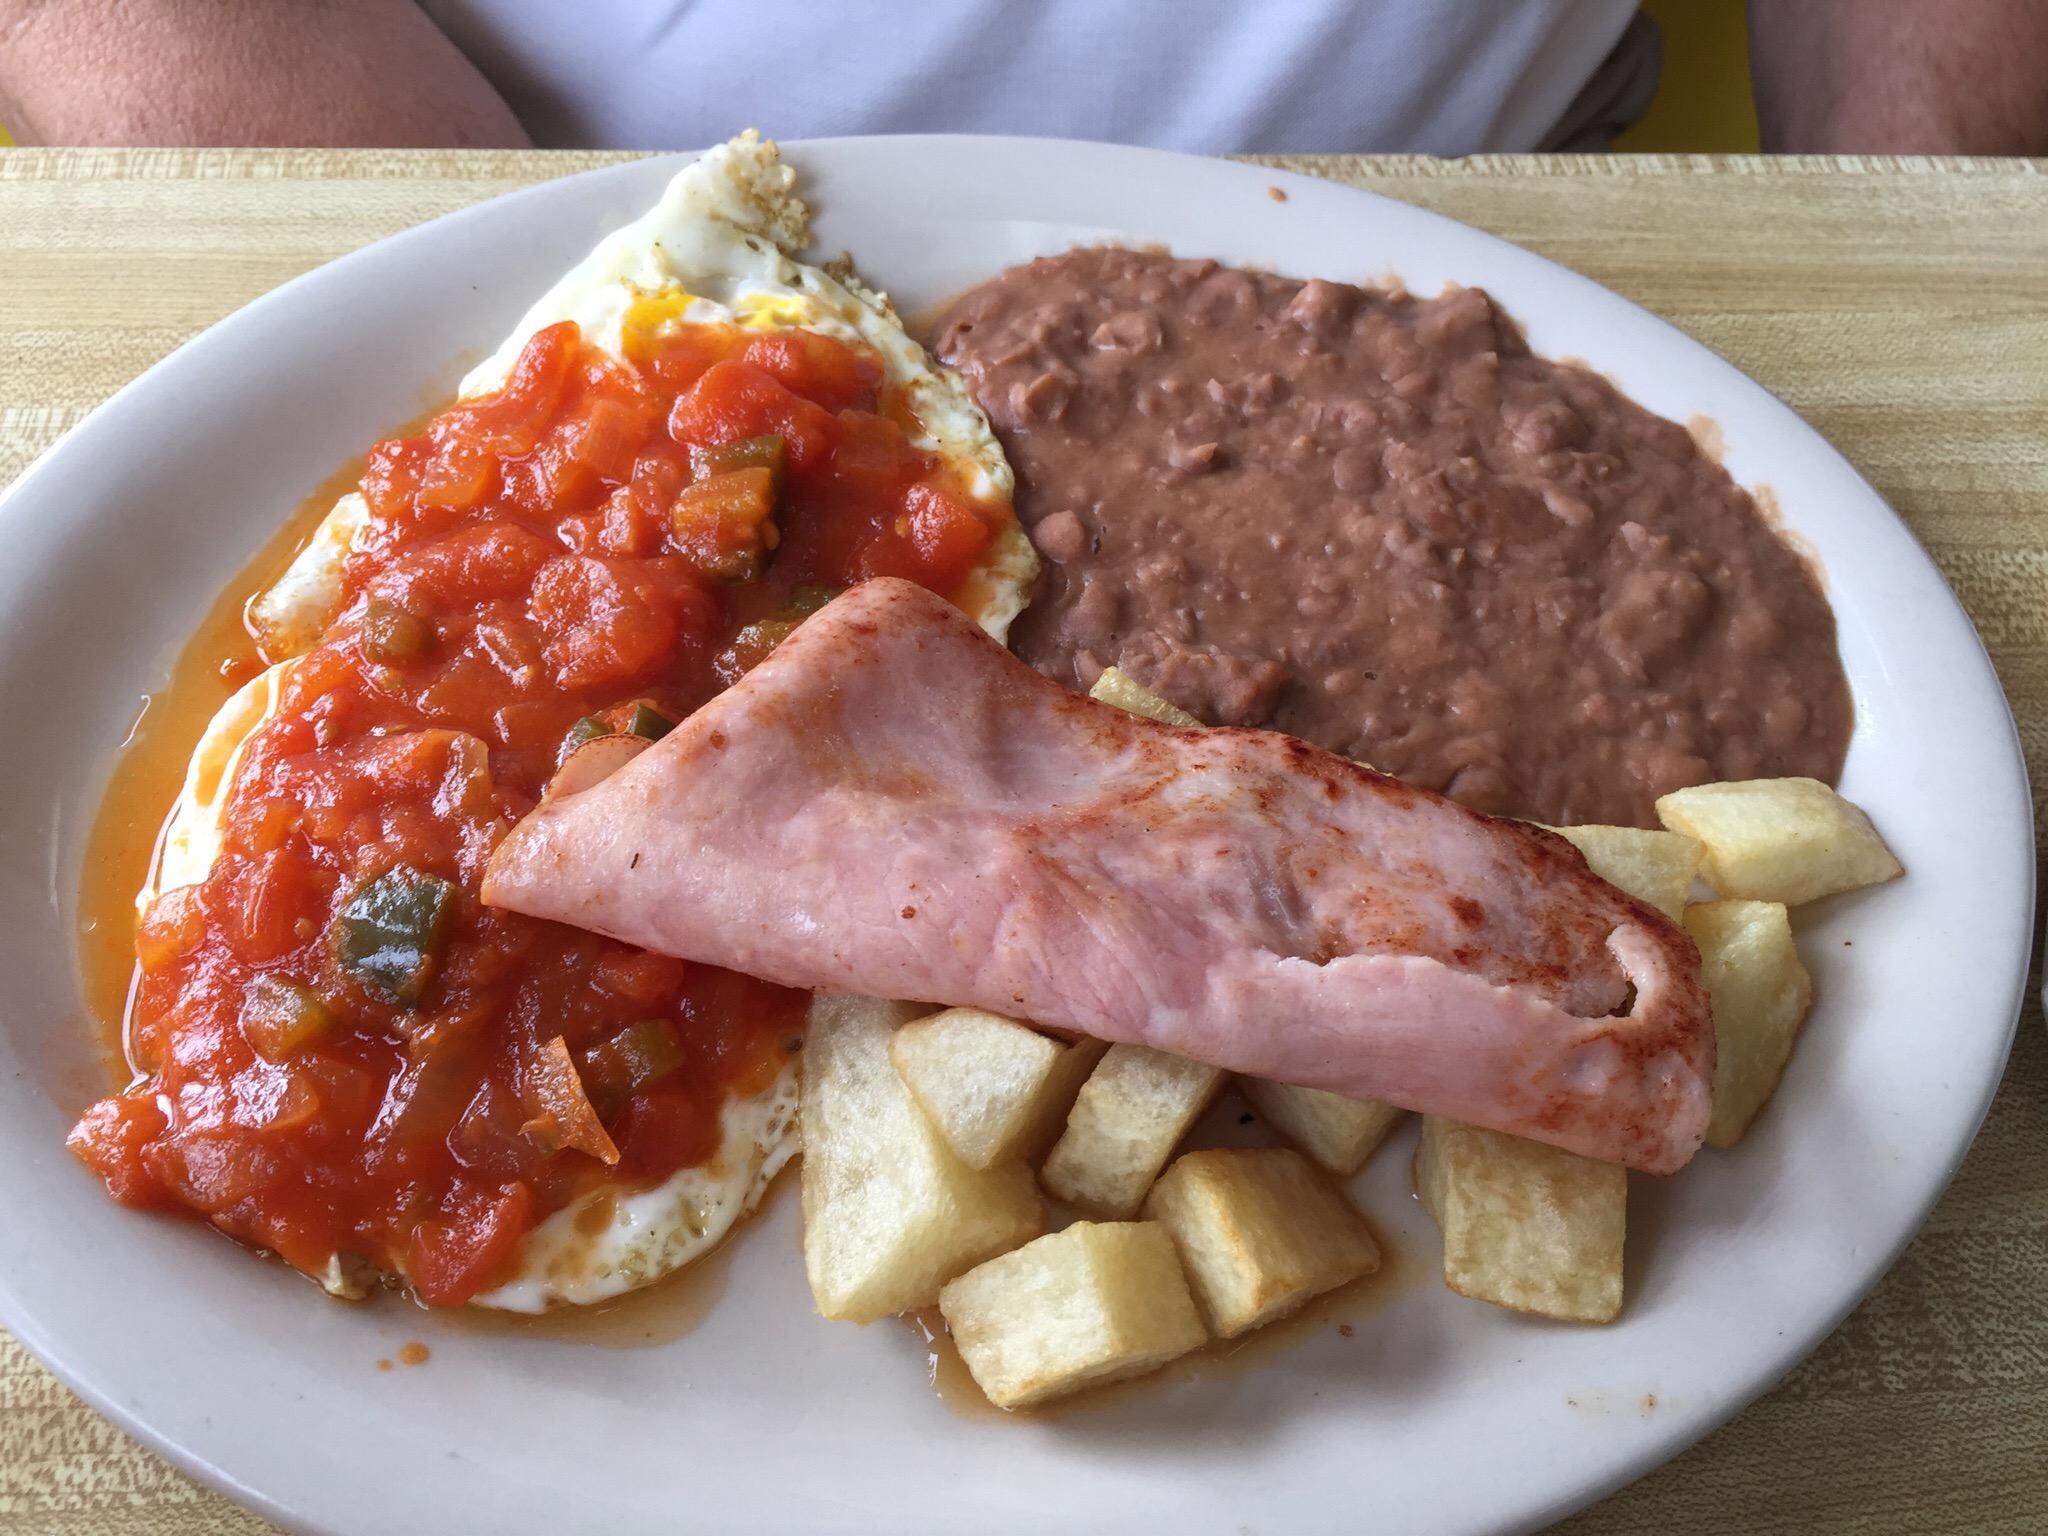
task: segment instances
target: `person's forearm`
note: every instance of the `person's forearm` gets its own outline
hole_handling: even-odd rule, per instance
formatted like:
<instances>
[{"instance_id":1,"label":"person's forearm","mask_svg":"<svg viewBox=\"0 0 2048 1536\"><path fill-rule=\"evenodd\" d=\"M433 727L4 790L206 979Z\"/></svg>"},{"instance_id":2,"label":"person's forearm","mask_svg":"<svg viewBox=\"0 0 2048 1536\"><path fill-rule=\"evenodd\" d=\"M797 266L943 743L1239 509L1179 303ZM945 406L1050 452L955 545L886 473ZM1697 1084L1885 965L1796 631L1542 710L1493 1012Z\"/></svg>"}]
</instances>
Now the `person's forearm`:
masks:
<instances>
[{"instance_id":1,"label":"person's forearm","mask_svg":"<svg viewBox=\"0 0 2048 1536\"><path fill-rule=\"evenodd\" d=\"M2048 0L1749 0L1751 58L1762 144L1770 152L2048 155Z\"/></svg>"},{"instance_id":2,"label":"person's forearm","mask_svg":"<svg viewBox=\"0 0 2048 1536\"><path fill-rule=\"evenodd\" d=\"M0 121L22 142L80 145L255 145L514 146L529 143L515 116L483 77L410 0L0 0Z\"/></svg>"}]
</instances>

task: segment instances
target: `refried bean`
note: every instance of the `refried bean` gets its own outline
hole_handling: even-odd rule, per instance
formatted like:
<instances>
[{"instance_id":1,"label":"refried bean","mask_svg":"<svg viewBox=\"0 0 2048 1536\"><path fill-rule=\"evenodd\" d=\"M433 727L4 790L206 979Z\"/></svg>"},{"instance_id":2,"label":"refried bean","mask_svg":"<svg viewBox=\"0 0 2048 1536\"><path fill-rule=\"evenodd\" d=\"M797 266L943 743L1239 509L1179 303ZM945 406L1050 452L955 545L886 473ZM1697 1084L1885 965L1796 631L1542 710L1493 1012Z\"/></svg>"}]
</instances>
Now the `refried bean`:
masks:
<instances>
[{"instance_id":1,"label":"refried bean","mask_svg":"<svg viewBox=\"0 0 2048 1536\"><path fill-rule=\"evenodd\" d=\"M1089 248L1015 267L958 299L937 323L933 351L967 377L1019 474L1018 511L1046 562L1036 599L1012 631L1017 652L1063 684L1086 689L1112 663L1209 723L1278 728L1484 810L1557 822L1652 825L1658 795L1696 782L1795 775L1837 779L1853 720L1832 614L1813 571L1774 531L1749 495L1678 426L1639 407L1590 370L1537 357L1484 290L1452 288L1431 299L1118 248Z\"/></svg>"}]
</instances>

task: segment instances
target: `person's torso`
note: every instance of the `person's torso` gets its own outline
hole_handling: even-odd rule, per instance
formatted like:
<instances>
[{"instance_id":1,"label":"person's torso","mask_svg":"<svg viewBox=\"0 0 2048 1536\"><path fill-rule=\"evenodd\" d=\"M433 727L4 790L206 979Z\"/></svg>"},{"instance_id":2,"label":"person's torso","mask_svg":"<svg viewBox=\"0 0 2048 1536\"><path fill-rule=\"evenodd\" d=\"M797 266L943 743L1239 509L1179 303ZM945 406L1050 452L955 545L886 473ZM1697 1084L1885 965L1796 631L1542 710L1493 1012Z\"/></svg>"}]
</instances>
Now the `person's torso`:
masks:
<instances>
[{"instance_id":1,"label":"person's torso","mask_svg":"<svg viewBox=\"0 0 2048 1536\"><path fill-rule=\"evenodd\" d=\"M1535 148L1553 139L1562 119L1584 115L1583 96L1644 100L1656 66L1653 45L1609 61L1636 8L1633 0L1039 0L840 0L833 4L746 0L423 0L426 11L493 82L542 145L699 148L752 125L775 137L929 131L1031 134L1135 143L1197 151L1412 150L1448 154Z\"/></svg>"}]
</instances>

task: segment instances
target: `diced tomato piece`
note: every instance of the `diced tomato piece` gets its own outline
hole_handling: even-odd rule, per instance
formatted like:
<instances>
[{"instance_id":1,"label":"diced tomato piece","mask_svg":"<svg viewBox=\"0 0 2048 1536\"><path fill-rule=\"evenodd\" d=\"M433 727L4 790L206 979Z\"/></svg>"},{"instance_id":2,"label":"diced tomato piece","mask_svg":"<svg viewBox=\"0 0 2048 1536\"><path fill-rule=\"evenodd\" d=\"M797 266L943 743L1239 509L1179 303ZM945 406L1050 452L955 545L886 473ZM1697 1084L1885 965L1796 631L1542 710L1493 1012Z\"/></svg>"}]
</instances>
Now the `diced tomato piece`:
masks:
<instances>
[{"instance_id":1,"label":"diced tomato piece","mask_svg":"<svg viewBox=\"0 0 2048 1536\"><path fill-rule=\"evenodd\" d=\"M620 1154L619 1172L627 1177L642 1176L657 1168L687 1166L702 1161L716 1149L720 1134L717 1117L692 1096L658 1087L630 1098L611 1131Z\"/></svg>"},{"instance_id":2,"label":"diced tomato piece","mask_svg":"<svg viewBox=\"0 0 2048 1536\"><path fill-rule=\"evenodd\" d=\"M863 492L880 487L899 489L904 482L928 472L932 461L911 444L900 426L886 418L860 412L844 412L838 419L840 434L833 461L834 487Z\"/></svg>"},{"instance_id":3,"label":"diced tomato piece","mask_svg":"<svg viewBox=\"0 0 2048 1536\"><path fill-rule=\"evenodd\" d=\"M629 476L638 450L652 424L643 419L643 409L614 399L590 398L543 442L536 454L552 513L558 516L574 512Z\"/></svg>"},{"instance_id":4,"label":"diced tomato piece","mask_svg":"<svg viewBox=\"0 0 2048 1536\"><path fill-rule=\"evenodd\" d=\"M671 512L672 532L677 550L708 577L728 581L749 581L761 574L769 554L780 541L774 522L775 496L773 471L759 467L726 471L683 487Z\"/></svg>"},{"instance_id":5,"label":"diced tomato piece","mask_svg":"<svg viewBox=\"0 0 2048 1536\"><path fill-rule=\"evenodd\" d=\"M837 437L837 419L823 407L795 393L758 366L741 360L716 363L685 393L678 396L669 418L669 434L679 442L701 445L725 444L768 435L780 435L785 441L790 469L799 474L826 461Z\"/></svg>"},{"instance_id":6,"label":"diced tomato piece","mask_svg":"<svg viewBox=\"0 0 2048 1536\"><path fill-rule=\"evenodd\" d=\"M217 861L202 890L201 903L213 925L242 959L254 965L279 960L303 946L318 930L324 916L322 892L296 876L295 862L279 849L252 859L229 851Z\"/></svg>"},{"instance_id":7,"label":"diced tomato piece","mask_svg":"<svg viewBox=\"0 0 2048 1536\"><path fill-rule=\"evenodd\" d=\"M640 949L620 946L607 952L593 967L593 979L597 985L616 996L642 1007L653 1007L673 995L681 986L689 970L688 962Z\"/></svg>"},{"instance_id":8,"label":"diced tomato piece","mask_svg":"<svg viewBox=\"0 0 2048 1536\"><path fill-rule=\"evenodd\" d=\"M664 390L672 394L689 389L711 366L739 355L748 343L748 335L732 326L681 324L664 335L635 327L629 322L624 334L624 349L628 358L636 363Z\"/></svg>"},{"instance_id":9,"label":"diced tomato piece","mask_svg":"<svg viewBox=\"0 0 2048 1536\"><path fill-rule=\"evenodd\" d=\"M573 708L566 708L558 700L537 699L504 705L495 712L493 719L495 738L505 747L524 750L541 750L556 747L578 716Z\"/></svg>"},{"instance_id":10,"label":"diced tomato piece","mask_svg":"<svg viewBox=\"0 0 2048 1536\"><path fill-rule=\"evenodd\" d=\"M582 360L582 400L601 400L626 406L633 410L640 424L640 436L655 429L661 420L661 404L650 391L637 368L624 365L606 353L586 348Z\"/></svg>"},{"instance_id":11,"label":"diced tomato piece","mask_svg":"<svg viewBox=\"0 0 2048 1536\"><path fill-rule=\"evenodd\" d=\"M512 522L493 520L473 523L432 542L407 550L367 584L372 595L418 613L472 605L493 599L525 597L538 573L556 553L547 541Z\"/></svg>"},{"instance_id":12,"label":"diced tomato piece","mask_svg":"<svg viewBox=\"0 0 2048 1536\"><path fill-rule=\"evenodd\" d=\"M656 553L663 544L667 524L665 518L649 513L645 504L628 486L615 490L602 509L597 544L604 553L616 555L642 555Z\"/></svg>"},{"instance_id":13,"label":"diced tomato piece","mask_svg":"<svg viewBox=\"0 0 2048 1536\"><path fill-rule=\"evenodd\" d=\"M857 351L837 340L813 331L794 329L774 331L750 342L741 359L764 370L794 392L835 413L851 409L873 411L884 371L873 355Z\"/></svg>"},{"instance_id":14,"label":"diced tomato piece","mask_svg":"<svg viewBox=\"0 0 2048 1536\"><path fill-rule=\"evenodd\" d=\"M316 1088L304 1074L280 1072L274 1067L262 1066L237 1075L236 1090L242 1107L238 1117L241 1124L269 1139L294 1136L320 1121L326 1109Z\"/></svg>"},{"instance_id":15,"label":"diced tomato piece","mask_svg":"<svg viewBox=\"0 0 2048 1536\"><path fill-rule=\"evenodd\" d=\"M197 1132L186 1131L168 1139L156 1141L142 1151L142 1161L159 1183L182 1201L209 1215L221 1215L277 1186L285 1174L277 1151L261 1136L232 1128Z\"/></svg>"},{"instance_id":16,"label":"diced tomato piece","mask_svg":"<svg viewBox=\"0 0 2048 1536\"><path fill-rule=\"evenodd\" d=\"M305 1058L297 1069L313 1083L324 1109L323 1139L339 1142L361 1139L382 1099L383 1082L360 1065L328 1055L318 1054Z\"/></svg>"},{"instance_id":17,"label":"diced tomato piece","mask_svg":"<svg viewBox=\"0 0 2048 1536\"><path fill-rule=\"evenodd\" d=\"M935 590L946 591L962 579L990 540L991 529L972 504L928 484L911 485L906 495L905 527L900 527L933 577Z\"/></svg>"},{"instance_id":18,"label":"diced tomato piece","mask_svg":"<svg viewBox=\"0 0 2048 1536\"><path fill-rule=\"evenodd\" d=\"M914 580L938 592L949 593L962 581L992 536L990 527L970 503L924 483L909 487L901 509L861 546L856 561L861 579L890 576Z\"/></svg>"},{"instance_id":19,"label":"diced tomato piece","mask_svg":"<svg viewBox=\"0 0 2048 1536\"><path fill-rule=\"evenodd\" d=\"M534 1218L534 1193L527 1184L514 1181L494 1189L462 1181L453 1186L438 1213L421 1220L414 1228L406 1252L406 1268L421 1299L431 1305L461 1306L495 1279L511 1261Z\"/></svg>"},{"instance_id":20,"label":"diced tomato piece","mask_svg":"<svg viewBox=\"0 0 2048 1536\"><path fill-rule=\"evenodd\" d=\"M538 444L576 371L581 333L575 322L563 321L537 331L523 349L506 384L499 391L451 409L436 423L436 435L467 440L501 457L529 452Z\"/></svg>"},{"instance_id":21,"label":"diced tomato piece","mask_svg":"<svg viewBox=\"0 0 2048 1536\"><path fill-rule=\"evenodd\" d=\"M458 439L445 445L428 460L421 474L416 500L426 506L458 509L472 507L482 501L495 486L499 470L498 460L486 449L472 440Z\"/></svg>"},{"instance_id":22,"label":"diced tomato piece","mask_svg":"<svg viewBox=\"0 0 2048 1536\"><path fill-rule=\"evenodd\" d=\"M665 441L646 447L634 463L628 487L638 513L656 526L664 528L675 497L692 476L690 453Z\"/></svg>"},{"instance_id":23,"label":"diced tomato piece","mask_svg":"<svg viewBox=\"0 0 2048 1536\"><path fill-rule=\"evenodd\" d=\"M205 919L194 887L184 887L165 892L151 901L138 922L136 937L136 954L139 965L146 971L159 970L196 948L205 937Z\"/></svg>"},{"instance_id":24,"label":"diced tomato piece","mask_svg":"<svg viewBox=\"0 0 2048 1536\"><path fill-rule=\"evenodd\" d=\"M543 652L563 688L586 688L635 681L667 658L678 643L701 644L716 613L703 591L665 575L653 561L568 555L551 561L534 582L531 609L546 637Z\"/></svg>"},{"instance_id":25,"label":"diced tomato piece","mask_svg":"<svg viewBox=\"0 0 2048 1536\"><path fill-rule=\"evenodd\" d=\"M613 494L597 511L562 518L556 527L557 538L566 550L580 554L613 553L630 553L635 551L608 548L605 542L606 524L618 499L626 494L622 489Z\"/></svg>"},{"instance_id":26,"label":"diced tomato piece","mask_svg":"<svg viewBox=\"0 0 2048 1536\"><path fill-rule=\"evenodd\" d=\"M604 488L601 478L594 472L571 457L563 443L552 441L542 445L531 458L528 465L537 472L532 488L544 501L549 512L556 515L577 513L588 507Z\"/></svg>"},{"instance_id":27,"label":"diced tomato piece","mask_svg":"<svg viewBox=\"0 0 2048 1536\"><path fill-rule=\"evenodd\" d=\"M563 1037L558 1035L548 1040L526 1065L525 1099L534 1113L521 1129L546 1151L576 1150L607 1164L616 1164L621 1157L589 1098L576 1065Z\"/></svg>"},{"instance_id":28,"label":"diced tomato piece","mask_svg":"<svg viewBox=\"0 0 2048 1536\"><path fill-rule=\"evenodd\" d=\"M426 438L386 440L375 445L366 457L366 466L359 487L372 513L380 519L396 519L410 509L433 449Z\"/></svg>"},{"instance_id":29,"label":"diced tomato piece","mask_svg":"<svg viewBox=\"0 0 2048 1536\"><path fill-rule=\"evenodd\" d=\"M630 404L603 398L589 399L580 413L566 424L563 430L564 453L570 460L613 482L624 481L629 475L647 428L640 411Z\"/></svg>"},{"instance_id":30,"label":"diced tomato piece","mask_svg":"<svg viewBox=\"0 0 2048 1536\"><path fill-rule=\"evenodd\" d=\"M479 1057L473 1042L446 1024L438 1014L431 1026L414 1025L417 1032L408 1043L409 1056L388 1087L372 1134L376 1157L401 1165L432 1153L452 1130L473 1094Z\"/></svg>"},{"instance_id":31,"label":"diced tomato piece","mask_svg":"<svg viewBox=\"0 0 2048 1536\"><path fill-rule=\"evenodd\" d=\"M124 1095L101 1100L88 1109L66 1139L70 1150L106 1183L113 1196L124 1204L142 1209L170 1204L165 1189L147 1169L141 1157L143 1149L166 1130L166 1120L153 1095Z\"/></svg>"},{"instance_id":32,"label":"diced tomato piece","mask_svg":"<svg viewBox=\"0 0 2048 1536\"><path fill-rule=\"evenodd\" d=\"M532 1160L534 1147L519 1129L527 1117L525 1109L510 1090L493 1079L484 1080L450 1134L449 1147L468 1169L494 1172L500 1176L513 1176Z\"/></svg>"}]
</instances>

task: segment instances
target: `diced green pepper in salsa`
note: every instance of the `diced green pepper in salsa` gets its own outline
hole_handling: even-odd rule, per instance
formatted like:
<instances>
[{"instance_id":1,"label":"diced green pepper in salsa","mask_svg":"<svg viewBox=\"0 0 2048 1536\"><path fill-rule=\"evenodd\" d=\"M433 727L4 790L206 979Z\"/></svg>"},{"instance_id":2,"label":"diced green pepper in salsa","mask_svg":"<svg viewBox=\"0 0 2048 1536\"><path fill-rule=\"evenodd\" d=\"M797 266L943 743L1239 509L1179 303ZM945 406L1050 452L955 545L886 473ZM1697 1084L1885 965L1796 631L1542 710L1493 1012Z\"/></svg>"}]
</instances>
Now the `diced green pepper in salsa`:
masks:
<instances>
[{"instance_id":1,"label":"diced green pepper in salsa","mask_svg":"<svg viewBox=\"0 0 2048 1536\"><path fill-rule=\"evenodd\" d=\"M571 727L558 752L557 761L562 762L588 742L612 735L633 735L649 741L659 741L675 728L676 720L643 699L624 708L584 717Z\"/></svg>"},{"instance_id":2,"label":"diced green pepper in salsa","mask_svg":"<svg viewBox=\"0 0 2048 1536\"><path fill-rule=\"evenodd\" d=\"M239 1018L243 1034L257 1054L274 1064L287 1060L303 1045L326 1034L335 1024L333 1013L308 986L281 975L267 973L253 976L244 989Z\"/></svg>"},{"instance_id":3,"label":"diced green pepper in salsa","mask_svg":"<svg viewBox=\"0 0 2048 1536\"><path fill-rule=\"evenodd\" d=\"M366 606L361 625L362 647L365 657L373 662L391 664L412 660L424 654L433 643L433 629L424 619L393 603L373 598Z\"/></svg>"},{"instance_id":4,"label":"diced green pepper in salsa","mask_svg":"<svg viewBox=\"0 0 2048 1536\"><path fill-rule=\"evenodd\" d=\"M807 617L821 609L839 595L845 589L807 582L792 589L787 606L788 611L798 617Z\"/></svg>"},{"instance_id":5,"label":"diced green pepper in salsa","mask_svg":"<svg viewBox=\"0 0 2048 1536\"><path fill-rule=\"evenodd\" d=\"M764 469L769 471L772 491L779 496L785 480L788 456L786 439L779 434L768 434L700 448L693 453L693 469L699 478L707 478L732 471L746 469Z\"/></svg>"},{"instance_id":6,"label":"diced green pepper in salsa","mask_svg":"<svg viewBox=\"0 0 2048 1536\"><path fill-rule=\"evenodd\" d=\"M792 590L781 614L747 623L735 634L732 641L713 659L713 669L723 684L730 686L763 660L798 628L804 619L830 602L843 589L817 584L803 584Z\"/></svg>"},{"instance_id":7,"label":"diced green pepper in salsa","mask_svg":"<svg viewBox=\"0 0 2048 1536\"><path fill-rule=\"evenodd\" d=\"M676 721L644 702L636 702L632 707L625 729L626 734L637 736L650 741L659 741L674 729Z\"/></svg>"},{"instance_id":8,"label":"diced green pepper in salsa","mask_svg":"<svg viewBox=\"0 0 2048 1536\"><path fill-rule=\"evenodd\" d=\"M416 1007L435 968L455 893L447 880L401 865L359 885L335 917L335 953L342 968L364 987L403 1007Z\"/></svg>"},{"instance_id":9,"label":"diced green pepper in salsa","mask_svg":"<svg viewBox=\"0 0 2048 1536\"><path fill-rule=\"evenodd\" d=\"M746 466L718 472L682 487L671 509L672 533L682 554L703 573L723 582L742 583L757 580L766 568L769 556L781 543L774 519L778 495L774 471L760 466Z\"/></svg>"},{"instance_id":10,"label":"diced green pepper in salsa","mask_svg":"<svg viewBox=\"0 0 2048 1536\"><path fill-rule=\"evenodd\" d=\"M558 757L564 760L586 743L614 733L612 728L601 716L591 715L578 720L565 738Z\"/></svg>"},{"instance_id":11,"label":"diced green pepper in salsa","mask_svg":"<svg viewBox=\"0 0 2048 1536\"><path fill-rule=\"evenodd\" d=\"M599 1108L614 1106L678 1069L686 1060L675 1025L670 1020L651 1018L628 1023L614 1037L592 1049L585 1059L583 1078Z\"/></svg>"}]
</instances>

